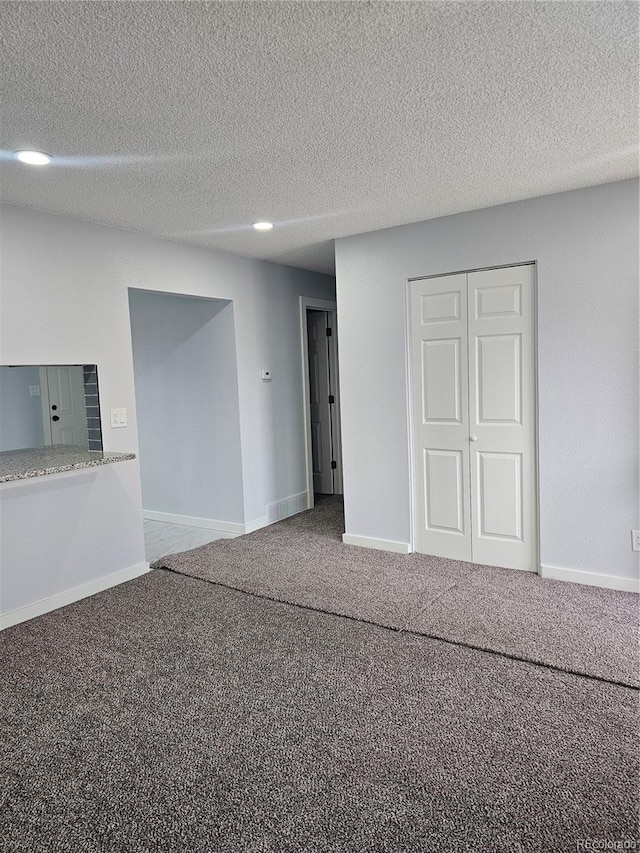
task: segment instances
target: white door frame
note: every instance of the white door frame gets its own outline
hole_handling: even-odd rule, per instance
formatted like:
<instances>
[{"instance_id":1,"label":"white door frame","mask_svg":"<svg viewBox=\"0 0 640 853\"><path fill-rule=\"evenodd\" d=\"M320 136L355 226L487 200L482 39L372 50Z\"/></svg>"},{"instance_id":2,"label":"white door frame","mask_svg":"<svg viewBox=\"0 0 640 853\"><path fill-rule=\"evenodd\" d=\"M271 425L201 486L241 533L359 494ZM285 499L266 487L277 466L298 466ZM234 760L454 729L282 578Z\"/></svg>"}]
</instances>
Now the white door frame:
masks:
<instances>
[{"instance_id":1,"label":"white door frame","mask_svg":"<svg viewBox=\"0 0 640 853\"><path fill-rule=\"evenodd\" d=\"M410 465L409 470L410 522L410 552L416 552L416 486L412 464L414 448L413 422L414 404L412 389L412 369L411 346L412 342L411 319L411 287L414 280L435 278L462 273L467 274L479 271L533 265L532 312L533 365L534 421L534 445L536 528L534 536L536 549L537 573L541 576L540 506L539 424L538 335L538 260L533 259L525 261L518 261L475 268L445 271L424 276L418 275L405 278L405 321L406 325L405 346L408 431L407 435Z\"/></svg>"},{"instance_id":2,"label":"white door frame","mask_svg":"<svg viewBox=\"0 0 640 853\"><path fill-rule=\"evenodd\" d=\"M41 366L39 369L39 376L41 400L41 410L43 426L45 447L53 444L52 438L51 415L49 397L47 366Z\"/></svg>"},{"instance_id":3,"label":"white door frame","mask_svg":"<svg viewBox=\"0 0 640 853\"><path fill-rule=\"evenodd\" d=\"M332 388L335 398L335 402L332 408L333 442L334 455L337 466L334 473L334 493L342 494L343 490L340 403L337 349L337 303L334 301L300 296L300 316L303 408L305 447L307 508L313 508L314 502L311 431L311 422L309 405L310 395L308 372L308 345L307 310L329 311L332 315L334 333L331 338L329 353L330 367L332 379Z\"/></svg>"}]
</instances>

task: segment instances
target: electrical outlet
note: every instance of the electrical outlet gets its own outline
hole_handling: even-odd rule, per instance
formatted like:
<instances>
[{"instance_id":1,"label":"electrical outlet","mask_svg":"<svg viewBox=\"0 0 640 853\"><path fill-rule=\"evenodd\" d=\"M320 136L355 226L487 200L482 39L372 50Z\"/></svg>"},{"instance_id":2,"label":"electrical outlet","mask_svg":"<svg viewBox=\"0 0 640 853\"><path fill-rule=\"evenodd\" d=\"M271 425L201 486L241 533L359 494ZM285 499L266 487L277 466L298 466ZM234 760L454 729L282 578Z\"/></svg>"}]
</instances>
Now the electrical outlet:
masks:
<instances>
[{"instance_id":1,"label":"electrical outlet","mask_svg":"<svg viewBox=\"0 0 640 853\"><path fill-rule=\"evenodd\" d=\"M636 551L640 551L640 530L632 530L632 550Z\"/></svg>"}]
</instances>

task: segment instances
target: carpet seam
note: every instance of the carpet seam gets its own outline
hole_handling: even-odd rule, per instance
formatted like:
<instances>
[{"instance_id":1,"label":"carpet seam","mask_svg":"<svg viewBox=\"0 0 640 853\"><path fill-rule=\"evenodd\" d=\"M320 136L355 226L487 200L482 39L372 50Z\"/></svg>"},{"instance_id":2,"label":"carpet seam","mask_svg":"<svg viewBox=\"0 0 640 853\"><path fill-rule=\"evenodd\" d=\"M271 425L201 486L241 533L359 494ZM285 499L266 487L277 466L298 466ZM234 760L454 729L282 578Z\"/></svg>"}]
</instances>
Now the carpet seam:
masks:
<instances>
[{"instance_id":1,"label":"carpet seam","mask_svg":"<svg viewBox=\"0 0 640 853\"><path fill-rule=\"evenodd\" d=\"M405 622L405 626L399 629L403 631L412 632L410 628L407 627L409 621L422 615L439 600L453 590L457 588L457 583L453 582L451 586L441 591L435 596L427 601L424 605L411 613Z\"/></svg>"},{"instance_id":2,"label":"carpet seam","mask_svg":"<svg viewBox=\"0 0 640 853\"><path fill-rule=\"evenodd\" d=\"M640 685L637 685L567 668L502 651L469 643L459 640L454 640L434 634L401 627L394 627L360 617L343 614L310 605L299 604L270 596L266 594L249 591L223 582L199 577L181 572L169 566L151 565L152 570L162 570L181 576L257 598L305 610L346 619L357 622L374 626L397 633L403 633L435 640L456 646L490 654L511 660L517 661L558 672L572 675L594 681L611 684L635 691L640 693Z\"/></svg>"}]
</instances>

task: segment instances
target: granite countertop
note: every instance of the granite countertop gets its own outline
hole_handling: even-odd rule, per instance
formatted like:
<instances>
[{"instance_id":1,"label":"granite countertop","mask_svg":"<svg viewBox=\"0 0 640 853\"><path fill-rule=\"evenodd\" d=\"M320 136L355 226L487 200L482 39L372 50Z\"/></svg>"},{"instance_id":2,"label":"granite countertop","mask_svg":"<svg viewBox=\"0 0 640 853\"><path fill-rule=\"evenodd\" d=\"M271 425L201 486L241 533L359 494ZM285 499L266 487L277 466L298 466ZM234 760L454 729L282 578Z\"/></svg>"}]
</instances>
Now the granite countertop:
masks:
<instances>
[{"instance_id":1,"label":"granite countertop","mask_svg":"<svg viewBox=\"0 0 640 853\"><path fill-rule=\"evenodd\" d=\"M89 468L121 461L135 459L135 454L93 451L78 446L68 445L54 445L54 446L5 451L0 452L0 483L20 480L58 473Z\"/></svg>"}]
</instances>

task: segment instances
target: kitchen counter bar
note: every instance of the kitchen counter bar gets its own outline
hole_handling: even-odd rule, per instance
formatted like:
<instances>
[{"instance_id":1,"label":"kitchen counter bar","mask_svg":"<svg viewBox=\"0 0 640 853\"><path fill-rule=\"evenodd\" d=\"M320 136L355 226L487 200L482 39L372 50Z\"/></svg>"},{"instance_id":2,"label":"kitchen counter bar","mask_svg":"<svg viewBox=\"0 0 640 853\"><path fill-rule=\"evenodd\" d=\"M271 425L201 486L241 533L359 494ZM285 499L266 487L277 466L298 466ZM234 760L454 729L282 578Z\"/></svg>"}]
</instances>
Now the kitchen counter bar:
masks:
<instances>
[{"instance_id":1,"label":"kitchen counter bar","mask_svg":"<svg viewBox=\"0 0 640 853\"><path fill-rule=\"evenodd\" d=\"M54 445L54 446L5 451L0 452L0 483L10 482L64 472L85 469L121 461L135 459L135 454L94 451L90 451L85 448L71 445Z\"/></svg>"}]
</instances>

